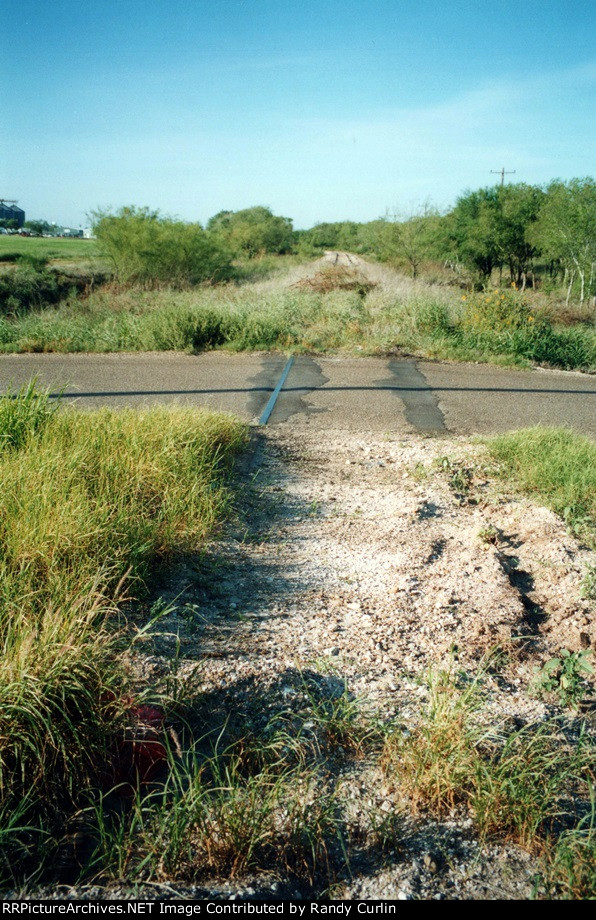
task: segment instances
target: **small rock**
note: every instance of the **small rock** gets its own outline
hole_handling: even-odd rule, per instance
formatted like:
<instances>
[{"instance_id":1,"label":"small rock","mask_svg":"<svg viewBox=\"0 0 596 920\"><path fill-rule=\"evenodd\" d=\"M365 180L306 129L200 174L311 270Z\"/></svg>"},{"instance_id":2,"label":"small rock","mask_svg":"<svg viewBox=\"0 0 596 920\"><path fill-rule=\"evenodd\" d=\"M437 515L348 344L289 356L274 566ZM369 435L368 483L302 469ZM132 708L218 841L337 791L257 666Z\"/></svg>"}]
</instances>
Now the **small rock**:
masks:
<instances>
[{"instance_id":1,"label":"small rock","mask_svg":"<svg viewBox=\"0 0 596 920\"><path fill-rule=\"evenodd\" d=\"M426 869L430 872L434 874L438 871L438 861L434 854L430 853L426 853L423 858L423 863Z\"/></svg>"}]
</instances>

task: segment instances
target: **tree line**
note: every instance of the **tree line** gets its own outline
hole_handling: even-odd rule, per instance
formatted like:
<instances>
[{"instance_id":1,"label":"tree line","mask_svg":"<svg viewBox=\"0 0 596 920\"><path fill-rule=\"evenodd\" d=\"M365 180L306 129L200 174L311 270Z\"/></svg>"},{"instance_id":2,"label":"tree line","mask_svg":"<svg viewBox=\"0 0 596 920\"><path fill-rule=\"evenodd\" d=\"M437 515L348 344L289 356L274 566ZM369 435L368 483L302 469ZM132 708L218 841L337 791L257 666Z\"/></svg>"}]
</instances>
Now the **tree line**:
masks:
<instances>
[{"instance_id":1,"label":"tree line","mask_svg":"<svg viewBox=\"0 0 596 920\"><path fill-rule=\"evenodd\" d=\"M538 272L566 285L567 302L574 295L582 302L595 295L596 239L596 183L591 177L536 186L520 183L466 191L458 198L454 207L443 214L428 204L409 214L388 213L383 217L367 223L348 221L320 223L307 230L294 230L292 219L275 215L268 207L259 206L237 211L223 210L210 219L206 226L166 218L147 208L125 207L116 213L94 212L94 229L104 253L111 259L116 275L123 281L158 281L183 284L233 279L237 260L257 258L262 255L295 253L310 258L331 248L366 254L406 270L415 278L427 264L440 262L462 281L480 287L490 282L494 272L506 273L510 281L521 287L535 284Z\"/></svg>"},{"instance_id":2,"label":"tree line","mask_svg":"<svg viewBox=\"0 0 596 920\"><path fill-rule=\"evenodd\" d=\"M451 210L443 214L426 204L413 214L387 214L381 219L363 224L348 221L319 225L300 234L298 244L305 253L338 248L368 254L407 270L415 278L427 262L441 262L459 276L480 287L489 283L495 271L506 273L510 281L520 287L536 283L537 272L565 283L568 303L573 291L582 303L596 293L596 183L591 177L564 182L557 179L544 187L519 183L463 192Z\"/></svg>"}]
</instances>

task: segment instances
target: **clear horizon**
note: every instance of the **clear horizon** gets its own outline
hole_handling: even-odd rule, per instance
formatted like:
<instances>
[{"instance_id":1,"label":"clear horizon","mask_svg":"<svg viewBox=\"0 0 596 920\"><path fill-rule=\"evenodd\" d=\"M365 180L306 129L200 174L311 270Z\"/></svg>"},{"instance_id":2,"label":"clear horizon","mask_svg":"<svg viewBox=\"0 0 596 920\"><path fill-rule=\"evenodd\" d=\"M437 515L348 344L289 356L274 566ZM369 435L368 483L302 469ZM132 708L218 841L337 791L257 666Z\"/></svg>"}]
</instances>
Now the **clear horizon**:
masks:
<instances>
[{"instance_id":1,"label":"clear horizon","mask_svg":"<svg viewBox=\"0 0 596 920\"><path fill-rule=\"evenodd\" d=\"M3 0L2 123L0 197L17 199L29 218L47 219L63 225L84 226L90 210L134 204L205 224L215 212L265 204L303 229L321 221L372 220L393 209L406 213L428 200L440 208L449 207L464 190L499 182L499 169L516 170L507 180L538 184L594 174L596 57L593 49L594 5L580 0L571 6L559 0L490 3L370 0L303 2L300 8L282 0L171 1L131 0L125 4L100 0L86 6L72 0Z\"/></svg>"}]
</instances>

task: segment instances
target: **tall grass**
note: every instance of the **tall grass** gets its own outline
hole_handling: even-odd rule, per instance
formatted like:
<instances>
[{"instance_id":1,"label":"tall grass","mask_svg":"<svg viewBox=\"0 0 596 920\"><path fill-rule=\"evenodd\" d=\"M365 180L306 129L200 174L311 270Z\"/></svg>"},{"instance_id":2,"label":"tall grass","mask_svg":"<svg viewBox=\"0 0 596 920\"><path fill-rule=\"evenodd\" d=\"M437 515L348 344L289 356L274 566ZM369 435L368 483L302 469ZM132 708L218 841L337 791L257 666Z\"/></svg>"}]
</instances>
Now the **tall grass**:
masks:
<instances>
[{"instance_id":1,"label":"tall grass","mask_svg":"<svg viewBox=\"0 0 596 920\"><path fill-rule=\"evenodd\" d=\"M401 348L416 354L463 360L483 360L527 366L531 362L568 368L590 369L596 366L596 331L588 322L574 327L554 324L545 313L534 315L522 296L515 292L484 297L476 294L465 300L445 287L407 279L376 265L357 270L370 281L348 291L339 271L333 288L333 267L328 268L327 290L308 282L321 266L287 266L285 271L265 280L185 290L110 287L92 293L83 300L72 295L55 309L38 310L21 316L0 316L0 352L94 352L160 350L198 351L212 347L234 350L278 349L324 353L332 350L376 354ZM493 296L506 296L505 309L491 302Z\"/></svg>"},{"instance_id":2,"label":"tall grass","mask_svg":"<svg viewBox=\"0 0 596 920\"><path fill-rule=\"evenodd\" d=\"M498 463L503 474L511 478L523 492L541 500L563 517L570 527L590 542L591 546L596 546L596 446L592 440L565 429L547 428L541 426L501 435L488 441L490 454Z\"/></svg>"},{"instance_id":3,"label":"tall grass","mask_svg":"<svg viewBox=\"0 0 596 920\"><path fill-rule=\"evenodd\" d=\"M231 350L290 348L320 350L342 347L348 339L355 345L360 339L365 321L365 309L359 295L334 292L326 295L304 294L293 290L264 293L252 292L249 287L239 290L234 288L181 293L157 291L94 294L83 304L72 301L59 310L31 314L17 321L0 318L0 351L74 352L149 351L170 350L195 351L224 346Z\"/></svg>"},{"instance_id":4,"label":"tall grass","mask_svg":"<svg viewBox=\"0 0 596 920\"><path fill-rule=\"evenodd\" d=\"M320 788L320 781L312 768L281 765L265 758L258 766L247 760L241 744L227 750L214 752L205 758L192 748L181 760L172 759L167 779L159 789L137 796L130 811L114 820L106 820L106 808L100 800L92 809L99 832L96 849L86 869L87 877L97 871L104 878L138 878L140 870L151 880L203 881L210 877L240 877L250 871L272 871L311 886L317 879L323 889L328 887L337 848L341 853L341 834L338 803L333 793Z\"/></svg>"},{"instance_id":5,"label":"tall grass","mask_svg":"<svg viewBox=\"0 0 596 920\"><path fill-rule=\"evenodd\" d=\"M593 806L591 813L582 820L577 828L563 834L547 855L541 880L549 897L569 900L596 899L596 810Z\"/></svg>"},{"instance_id":6,"label":"tall grass","mask_svg":"<svg viewBox=\"0 0 596 920\"><path fill-rule=\"evenodd\" d=\"M124 594L141 596L155 563L177 552L196 548L225 512L229 494L221 474L245 438L242 426L228 416L182 409L154 409L146 411L52 412L47 396L29 387L17 395L0 398L0 630L0 812L6 816L17 809L28 792L28 810L55 810L106 767L107 747L123 715L126 680L117 656L118 633L117 604ZM11 840L19 830L12 825Z\"/></svg>"}]
</instances>

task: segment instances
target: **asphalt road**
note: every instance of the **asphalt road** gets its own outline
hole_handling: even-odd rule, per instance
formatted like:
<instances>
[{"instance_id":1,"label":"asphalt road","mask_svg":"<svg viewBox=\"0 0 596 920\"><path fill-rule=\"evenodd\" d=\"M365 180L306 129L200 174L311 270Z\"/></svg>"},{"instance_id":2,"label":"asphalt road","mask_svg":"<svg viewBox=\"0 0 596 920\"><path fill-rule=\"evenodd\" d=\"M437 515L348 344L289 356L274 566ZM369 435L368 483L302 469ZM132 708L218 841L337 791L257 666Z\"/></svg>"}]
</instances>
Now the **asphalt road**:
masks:
<instances>
[{"instance_id":1,"label":"asphalt road","mask_svg":"<svg viewBox=\"0 0 596 920\"><path fill-rule=\"evenodd\" d=\"M451 364L406 358L346 358L297 356L267 424L289 423L312 428L342 428L358 430L465 434L498 432L536 424L564 425L596 438L596 377L570 372L540 370L520 371L485 365ZM195 356L165 353L93 355L0 355L0 390L17 389L36 375L40 385L81 407L150 405L156 403L202 406L231 412L250 422L258 422L286 364L286 356L266 354L229 354L213 352Z\"/></svg>"}]
</instances>

